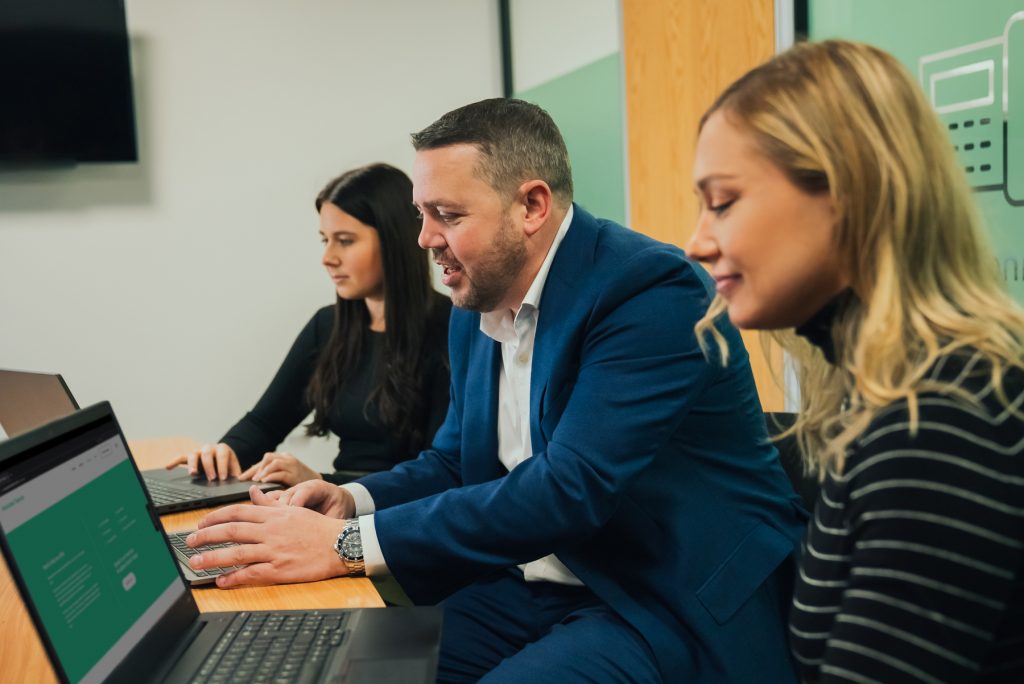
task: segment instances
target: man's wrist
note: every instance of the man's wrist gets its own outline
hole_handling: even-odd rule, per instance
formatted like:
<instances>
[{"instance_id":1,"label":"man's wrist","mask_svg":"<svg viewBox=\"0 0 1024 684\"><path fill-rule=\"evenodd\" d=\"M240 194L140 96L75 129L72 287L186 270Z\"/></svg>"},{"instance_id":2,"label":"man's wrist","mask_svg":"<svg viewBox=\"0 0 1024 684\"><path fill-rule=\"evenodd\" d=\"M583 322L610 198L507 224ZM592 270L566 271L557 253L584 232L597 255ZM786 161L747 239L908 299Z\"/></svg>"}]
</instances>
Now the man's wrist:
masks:
<instances>
[{"instance_id":1,"label":"man's wrist","mask_svg":"<svg viewBox=\"0 0 1024 684\"><path fill-rule=\"evenodd\" d=\"M356 482L350 482L338 486L342 491L346 501L344 507L347 512L351 511L351 515L342 516L348 518L370 514L376 511L373 499L366 487Z\"/></svg>"},{"instance_id":2,"label":"man's wrist","mask_svg":"<svg viewBox=\"0 0 1024 684\"><path fill-rule=\"evenodd\" d=\"M350 575L359 575L364 574L365 567L359 522L358 518L350 518L345 520L334 544L334 550Z\"/></svg>"}]
</instances>

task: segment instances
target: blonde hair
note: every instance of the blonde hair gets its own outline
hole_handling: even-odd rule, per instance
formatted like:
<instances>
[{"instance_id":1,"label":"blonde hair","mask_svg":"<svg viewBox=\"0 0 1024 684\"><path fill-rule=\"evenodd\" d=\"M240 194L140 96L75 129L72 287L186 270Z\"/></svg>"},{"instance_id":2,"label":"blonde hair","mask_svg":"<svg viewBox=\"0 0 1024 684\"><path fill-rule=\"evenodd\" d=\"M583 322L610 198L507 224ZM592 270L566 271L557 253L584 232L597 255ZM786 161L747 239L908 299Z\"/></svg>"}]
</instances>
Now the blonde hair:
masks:
<instances>
[{"instance_id":1,"label":"blonde hair","mask_svg":"<svg viewBox=\"0 0 1024 684\"><path fill-rule=\"evenodd\" d=\"M973 196L944 127L908 72L889 54L871 46L842 41L799 44L746 74L722 93L700 122L718 111L752 135L761 152L806 193L829 193L838 213L836 248L853 290L834 318L835 365L826 361L820 351L790 330L772 333L797 363L802 407L794 430L810 471L833 467L841 473L847 448L883 407L900 400L907 400L912 433L918 427L917 393L927 391L965 395L961 388L929 379L928 372L939 357L959 349L975 350L991 364L991 381L1003 404L1008 404L1001 380L1007 368L1024 366L1024 313L1008 295L975 208ZM706 353L709 338L715 341L724 358L727 348L712 322L726 310L726 302L718 296L695 330Z\"/></svg>"}]
</instances>

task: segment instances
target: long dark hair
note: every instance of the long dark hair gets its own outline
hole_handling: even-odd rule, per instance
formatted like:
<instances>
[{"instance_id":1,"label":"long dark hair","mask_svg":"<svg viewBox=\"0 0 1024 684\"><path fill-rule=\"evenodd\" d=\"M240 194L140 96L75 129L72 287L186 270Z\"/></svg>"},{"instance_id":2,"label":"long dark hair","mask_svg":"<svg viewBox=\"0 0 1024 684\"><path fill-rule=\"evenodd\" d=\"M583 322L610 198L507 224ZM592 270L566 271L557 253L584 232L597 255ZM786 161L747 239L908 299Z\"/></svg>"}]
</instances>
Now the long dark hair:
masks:
<instances>
[{"instance_id":1,"label":"long dark hair","mask_svg":"<svg viewBox=\"0 0 1024 684\"><path fill-rule=\"evenodd\" d=\"M437 296L432 288L426 252L417 245L419 222L412 201L412 182L401 170L383 163L376 163L348 171L330 181L316 197L315 204L318 214L324 203L330 203L378 232L384 279L385 313L385 342L379 368L374 371L380 380L371 392L367 403L376 403L381 421L397 438L398 443L408 450L418 450L425 443L424 426L426 413L423 376L425 372L424 345L429 317ZM321 352L306 392L306 398L313 411L313 419L306 427L307 434L321 436L329 432L328 415L337 393L343 389L347 377L362 357L364 332L370 325L369 311L362 300L347 300L336 297L334 325L329 340Z\"/></svg>"}]
</instances>

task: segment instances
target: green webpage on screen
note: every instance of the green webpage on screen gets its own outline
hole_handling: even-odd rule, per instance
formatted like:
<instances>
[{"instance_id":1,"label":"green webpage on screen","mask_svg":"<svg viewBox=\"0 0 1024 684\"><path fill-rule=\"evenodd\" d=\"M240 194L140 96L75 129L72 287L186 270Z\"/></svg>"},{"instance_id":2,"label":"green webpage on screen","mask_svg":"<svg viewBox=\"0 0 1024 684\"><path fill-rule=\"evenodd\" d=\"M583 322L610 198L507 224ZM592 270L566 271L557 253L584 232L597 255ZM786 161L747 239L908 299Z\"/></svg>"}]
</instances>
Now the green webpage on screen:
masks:
<instances>
[{"instance_id":1,"label":"green webpage on screen","mask_svg":"<svg viewBox=\"0 0 1024 684\"><path fill-rule=\"evenodd\" d=\"M0 519L11 551L52 644L71 681L102 681L184 590L160 530L155 530L142 489L121 437L111 437L0 497Z\"/></svg>"}]
</instances>

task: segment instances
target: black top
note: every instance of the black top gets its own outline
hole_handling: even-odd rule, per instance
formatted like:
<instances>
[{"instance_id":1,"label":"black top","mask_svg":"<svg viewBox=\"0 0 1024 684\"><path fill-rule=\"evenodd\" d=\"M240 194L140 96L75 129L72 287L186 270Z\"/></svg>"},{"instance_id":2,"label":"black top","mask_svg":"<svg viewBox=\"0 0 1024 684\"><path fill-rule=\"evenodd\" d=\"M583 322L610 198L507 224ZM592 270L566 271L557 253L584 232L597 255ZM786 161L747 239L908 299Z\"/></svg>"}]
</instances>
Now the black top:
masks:
<instances>
[{"instance_id":1,"label":"black top","mask_svg":"<svg viewBox=\"0 0 1024 684\"><path fill-rule=\"evenodd\" d=\"M220 441L232 447L244 469L261 459L266 452L273 451L312 409L304 397L322 347L328 343L335 316L335 308L332 304L317 311L298 336L270 384L253 409L229 430ZM335 470L350 471L376 471L389 469L397 463L417 455L403 449L393 432L381 424L377 405L366 401L379 379L385 333L370 331L367 327L363 340L364 357L336 397L329 410L328 423L331 432L339 437L339 452L333 463ZM428 445L446 415L449 395L449 374L447 358L447 331L451 305L449 298L438 295L427 329L423 365L426 375L424 384L425 402L423 433ZM325 479L332 481L351 479L324 474Z\"/></svg>"},{"instance_id":2,"label":"black top","mask_svg":"<svg viewBox=\"0 0 1024 684\"><path fill-rule=\"evenodd\" d=\"M919 392L919 429L911 435L907 401L895 402L878 413L866 431L850 445L842 475L826 473L803 548L790 622L791 643L802 680L811 682L1024 682L1024 421L998 401L990 385L991 366L970 350L938 359L927 378L954 382L979 400L975 404L957 395ZM1015 368L1004 375L1004 388L1016 412L1024 409L1024 372Z\"/></svg>"}]
</instances>

